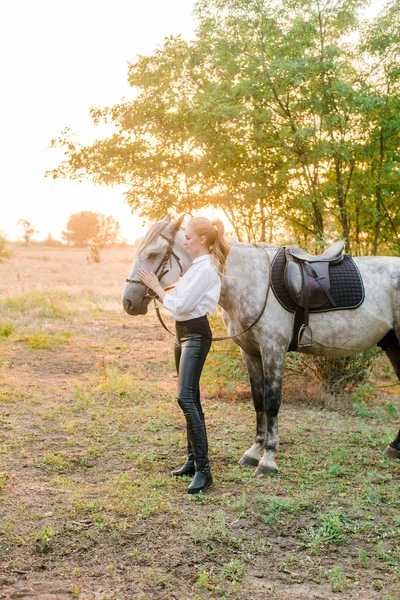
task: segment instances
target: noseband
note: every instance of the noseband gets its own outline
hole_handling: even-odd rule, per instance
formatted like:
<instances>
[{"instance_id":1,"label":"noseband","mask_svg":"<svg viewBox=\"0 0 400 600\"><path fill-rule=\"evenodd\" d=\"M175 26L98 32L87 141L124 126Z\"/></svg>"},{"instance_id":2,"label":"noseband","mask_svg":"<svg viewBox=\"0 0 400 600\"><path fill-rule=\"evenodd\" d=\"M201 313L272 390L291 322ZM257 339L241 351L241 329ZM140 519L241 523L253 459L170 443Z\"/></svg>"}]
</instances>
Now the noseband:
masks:
<instances>
[{"instance_id":1,"label":"noseband","mask_svg":"<svg viewBox=\"0 0 400 600\"><path fill-rule=\"evenodd\" d=\"M174 237L170 238L167 237L162 234L159 235L168 242L168 246L164 255L156 269L153 273L158 277L159 283L161 280L169 271L172 267L172 257L174 257L177 262L180 269L180 276L182 275L183 271L181 260L177 254L175 253L173 248L175 243ZM155 299L157 296L154 291L147 287L145 297L151 298ZM140 280L126 279L126 283L134 283L142 285L146 285ZM166 268L168 262L171 264L169 269Z\"/></svg>"}]
</instances>

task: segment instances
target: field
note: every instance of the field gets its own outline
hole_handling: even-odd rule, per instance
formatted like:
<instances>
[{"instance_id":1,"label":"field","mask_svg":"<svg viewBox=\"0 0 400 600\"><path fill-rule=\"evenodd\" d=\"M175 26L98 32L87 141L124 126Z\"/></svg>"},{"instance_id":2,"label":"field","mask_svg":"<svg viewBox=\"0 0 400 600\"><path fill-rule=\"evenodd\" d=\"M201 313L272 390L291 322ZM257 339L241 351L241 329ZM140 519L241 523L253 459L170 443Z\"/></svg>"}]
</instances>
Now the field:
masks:
<instances>
[{"instance_id":1,"label":"field","mask_svg":"<svg viewBox=\"0 0 400 600\"><path fill-rule=\"evenodd\" d=\"M168 473L181 464L185 454L185 427L175 398L176 380L173 366L172 339L159 325L152 309L145 318L133 319L123 312L119 299L131 262L131 250L116 249L104 252L101 264L89 264L84 250L30 247L15 249L13 257L0 265L0 598L54 600L248 599L305 600L330 598L396 600L400 599L400 462L386 459L381 452L399 429L400 389L384 357L379 359L374 383L376 391L361 387L350 399L333 400L314 382L288 373L280 422L279 475L257 480L251 468L238 466L237 461L254 440L255 422L248 382L234 384L225 377L228 368L244 373L231 342L214 348L204 374L203 397L209 434L214 485L205 496L191 497L185 492L189 481L174 481Z\"/></svg>"}]
</instances>

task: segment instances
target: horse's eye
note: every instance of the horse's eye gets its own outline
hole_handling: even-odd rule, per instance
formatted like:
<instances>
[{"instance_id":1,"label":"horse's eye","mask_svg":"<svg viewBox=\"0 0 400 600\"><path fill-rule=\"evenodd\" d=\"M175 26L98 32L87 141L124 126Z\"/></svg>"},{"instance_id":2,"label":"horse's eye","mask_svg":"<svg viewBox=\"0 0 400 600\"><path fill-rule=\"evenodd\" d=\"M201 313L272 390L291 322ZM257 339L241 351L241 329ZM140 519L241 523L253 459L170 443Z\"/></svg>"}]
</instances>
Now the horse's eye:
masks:
<instances>
[{"instance_id":1,"label":"horse's eye","mask_svg":"<svg viewBox=\"0 0 400 600\"><path fill-rule=\"evenodd\" d=\"M152 251L154 252L151 252L148 254L148 258L151 259L156 257L158 253L156 251Z\"/></svg>"}]
</instances>

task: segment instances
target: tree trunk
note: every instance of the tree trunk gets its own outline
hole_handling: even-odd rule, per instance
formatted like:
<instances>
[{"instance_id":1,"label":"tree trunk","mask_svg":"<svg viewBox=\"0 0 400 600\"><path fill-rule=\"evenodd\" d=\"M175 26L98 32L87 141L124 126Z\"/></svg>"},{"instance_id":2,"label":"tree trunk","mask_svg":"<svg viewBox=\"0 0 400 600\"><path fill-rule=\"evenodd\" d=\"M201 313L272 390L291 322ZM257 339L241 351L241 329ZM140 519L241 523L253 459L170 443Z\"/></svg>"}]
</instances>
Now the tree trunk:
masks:
<instances>
[{"instance_id":1,"label":"tree trunk","mask_svg":"<svg viewBox=\"0 0 400 600\"><path fill-rule=\"evenodd\" d=\"M347 253L351 254L351 245L349 233L347 214L346 205L346 199L344 187L343 182L343 177L341 161L338 157L334 159L335 165L336 182L338 203L340 210L340 222L341 224L343 237L345 241Z\"/></svg>"},{"instance_id":2,"label":"tree trunk","mask_svg":"<svg viewBox=\"0 0 400 600\"><path fill-rule=\"evenodd\" d=\"M265 243L266 239L266 225L265 208L265 204L263 199L261 199L260 202L260 216L261 226L260 241Z\"/></svg>"},{"instance_id":3,"label":"tree trunk","mask_svg":"<svg viewBox=\"0 0 400 600\"><path fill-rule=\"evenodd\" d=\"M373 255L377 255L377 252L379 240L381 218L382 200L382 171L384 156L384 136L382 127L381 127L379 136L380 144L379 164L377 176L378 179L376 189L376 214L377 214L374 233L373 251Z\"/></svg>"}]
</instances>

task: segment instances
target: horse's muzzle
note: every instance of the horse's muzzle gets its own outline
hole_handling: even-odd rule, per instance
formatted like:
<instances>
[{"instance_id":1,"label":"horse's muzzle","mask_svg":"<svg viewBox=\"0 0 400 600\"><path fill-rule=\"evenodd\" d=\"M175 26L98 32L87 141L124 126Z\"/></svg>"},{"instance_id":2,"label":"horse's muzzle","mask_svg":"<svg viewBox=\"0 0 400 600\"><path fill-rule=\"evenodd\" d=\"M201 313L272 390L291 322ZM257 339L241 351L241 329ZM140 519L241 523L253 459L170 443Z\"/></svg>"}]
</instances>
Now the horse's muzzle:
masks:
<instances>
[{"instance_id":1,"label":"horse's muzzle","mask_svg":"<svg viewBox=\"0 0 400 600\"><path fill-rule=\"evenodd\" d=\"M146 302L142 302L138 308L138 306L134 306L130 300L126 298L123 301L123 307L126 313L132 316L144 315L147 314L148 307L148 303Z\"/></svg>"}]
</instances>

